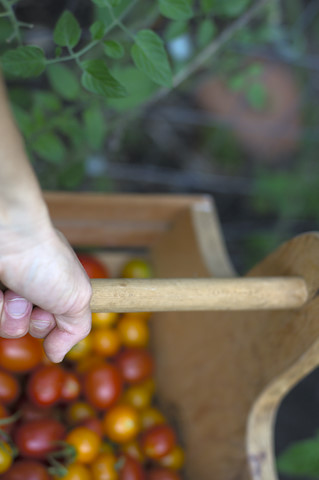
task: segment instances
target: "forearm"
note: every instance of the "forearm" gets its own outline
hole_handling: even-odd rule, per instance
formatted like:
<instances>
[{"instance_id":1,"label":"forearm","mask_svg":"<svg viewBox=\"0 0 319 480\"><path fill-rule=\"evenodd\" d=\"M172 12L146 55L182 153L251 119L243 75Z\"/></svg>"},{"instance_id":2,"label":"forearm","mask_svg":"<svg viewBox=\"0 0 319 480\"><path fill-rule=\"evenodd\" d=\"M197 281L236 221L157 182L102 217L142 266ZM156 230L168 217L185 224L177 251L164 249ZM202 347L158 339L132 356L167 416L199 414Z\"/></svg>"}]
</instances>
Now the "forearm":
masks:
<instances>
[{"instance_id":1,"label":"forearm","mask_svg":"<svg viewBox=\"0 0 319 480\"><path fill-rule=\"evenodd\" d=\"M46 216L46 210L39 185L27 157L23 140L14 120L9 104L4 83L0 73L0 221L5 222L10 220L19 221L35 215Z\"/></svg>"}]
</instances>

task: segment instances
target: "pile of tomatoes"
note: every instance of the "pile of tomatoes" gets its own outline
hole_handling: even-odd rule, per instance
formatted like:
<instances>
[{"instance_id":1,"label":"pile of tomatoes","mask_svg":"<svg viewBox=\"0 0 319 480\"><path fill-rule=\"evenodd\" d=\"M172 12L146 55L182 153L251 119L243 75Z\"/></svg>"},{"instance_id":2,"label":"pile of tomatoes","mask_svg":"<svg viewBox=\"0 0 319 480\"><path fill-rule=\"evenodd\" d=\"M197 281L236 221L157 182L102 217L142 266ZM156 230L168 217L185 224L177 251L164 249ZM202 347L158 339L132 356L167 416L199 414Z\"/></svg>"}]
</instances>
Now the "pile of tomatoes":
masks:
<instances>
[{"instance_id":1,"label":"pile of tomatoes","mask_svg":"<svg viewBox=\"0 0 319 480\"><path fill-rule=\"evenodd\" d=\"M149 313L92 313L92 332L68 353L61 364L50 364L43 351L41 341L28 335L18 339L0 339L0 480L180 480L185 455L177 440L175 432L154 401L155 388L153 376L154 362L149 347ZM90 278L109 277L104 265L94 258L86 255L78 255ZM124 267L124 276L149 276L149 265L142 260L133 260Z\"/></svg>"}]
</instances>

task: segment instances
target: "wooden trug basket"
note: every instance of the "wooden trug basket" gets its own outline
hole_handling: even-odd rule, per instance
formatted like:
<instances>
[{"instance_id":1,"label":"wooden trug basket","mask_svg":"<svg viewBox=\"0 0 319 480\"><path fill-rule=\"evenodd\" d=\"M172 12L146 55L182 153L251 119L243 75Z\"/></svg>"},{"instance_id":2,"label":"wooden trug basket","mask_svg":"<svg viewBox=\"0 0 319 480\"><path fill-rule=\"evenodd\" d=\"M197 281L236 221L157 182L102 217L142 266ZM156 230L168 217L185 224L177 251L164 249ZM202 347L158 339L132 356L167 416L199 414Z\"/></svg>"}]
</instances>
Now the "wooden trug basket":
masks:
<instances>
[{"instance_id":1,"label":"wooden trug basket","mask_svg":"<svg viewBox=\"0 0 319 480\"><path fill-rule=\"evenodd\" d=\"M152 322L152 341L155 352L157 367L156 373L161 401L180 429L186 450L186 473L189 480L277 480L274 456L274 425L277 409L282 399L292 387L319 364L319 324L318 319L319 295L319 237L317 233L309 233L297 237L283 245L249 272L248 277L302 277L307 289L307 299L296 308L267 309L267 297L257 310L236 310L234 305L221 311L171 312L156 313ZM141 247L147 249L158 278L230 278L236 275L226 252L213 202L208 196L117 195L48 193L46 198L54 224L62 231L74 247L94 247L103 251L111 249L107 259L114 258L115 263L124 257L112 248L127 250Z\"/></svg>"}]
</instances>

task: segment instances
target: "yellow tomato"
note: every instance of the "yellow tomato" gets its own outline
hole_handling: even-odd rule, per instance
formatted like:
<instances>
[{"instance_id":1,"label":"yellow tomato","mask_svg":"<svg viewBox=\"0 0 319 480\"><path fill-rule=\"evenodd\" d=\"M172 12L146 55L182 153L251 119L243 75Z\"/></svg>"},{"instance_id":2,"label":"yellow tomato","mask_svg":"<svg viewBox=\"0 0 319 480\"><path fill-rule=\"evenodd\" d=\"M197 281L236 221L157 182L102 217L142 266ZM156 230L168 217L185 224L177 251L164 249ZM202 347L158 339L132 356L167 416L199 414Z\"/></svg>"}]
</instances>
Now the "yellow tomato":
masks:
<instances>
[{"instance_id":1,"label":"yellow tomato","mask_svg":"<svg viewBox=\"0 0 319 480\"><path fill-rule=\"evenodd\" d=\"M97 313L92 313L92 328L94 329L110 327L116 323L119 316L119 314L117 313L112 312L104 313L99 312Z\"/></svg>"},{"instance_id":2,"label":"yellow tomato","mask_svg":"<svg viewBox=\"0 0 319 480\"><path fill-rule=\"evenodd\" d=\"M121 319L118 324L118 328L119 334L123 344L128 347L143 347L147 346L149 339L149 329L146 321L139 317L132 314L125 314Z\"/></svg>"},{"instance_id":3,"label":"yellow tomato","mask_svg":"<svg viewBox=\"0 0 319 480\"><path fill-rule=\"evenodd\" d=\"M120 275L124 278L149 278L153 276L152 274L152 270L149 263L143 259L135 258L137 259L133 259L126 263Z\"/></svg>"},{"instance_id":4,"label":"yellow tomato","mask_svg":"<svg viewBox=\"0 0 319 480\"><path fill-rule=\"evenodd\" d=\"M76 344L66 355L65 359L72 361L77 362L82 359L88 357L91 352L92 348L92 339L90 333L89 335Z\"/></svg>"},{"instance_id":5,"label":"yellow tomato","mask_svg":"<svg viewBox=\"0 0 319 480\"><path fill-rule=\"evenodd\" d=\"M63 476L54 476L54 480L92 480L90 471L88 469L85 465L78 463L72 463L66 467L67 471L67 473Z\"/></svg>"},{"instance_id":6,"label":"yellow tomato","mask_svg":"<svg viewBox=\"0 0 319 480\"><path fill-rule=\"evenodd\" d=\"M184 464L184 452L182 448L178 445L176 445L169 453L162 457L158 460L161 466L169 468L173 470L181 470Z\"/></svg>"},{"instance_id":7,"label":"yellow tomato","mask_svg":"<svg viewBox=\"0 0 319 480\"><path fill-rule=\"evenodd\" d=\"M157 408L150 406L149 406L144 409L140 411L140 419L142 431L152 426L160 424L165 423L165 418L158 408L157 410Z\"/></svg>"},{"instance_id":8,"label":"yellow tomato","mask_svg":"<svg viewBox=\"0 0 319 480\"><path fill-rule=\"evenodd\" d=\"M71 403L67 409L66 413L66 417L67 421L70 425L76 425L89 418L94 418L96 415L94 408L89 404L87 402L81 401Z\"/></svg>"},{"instance_id":9,"label":"yellow tomato","mask_svg":"<svg viewBox=\"0 0 319 480\"><path fill-rule=\"evenodd\" d=\"M129 441L135 438L139 431L140 427L139 415L136 409L132 406L123 404L119 404L111 408L106 413L103 420L104 432L109 437L111 441L116 442L121 444Z\"/></svg>"},{"instance_id":10,"label":"yellow tomato","mask_svg":"<svg viewBox=\"0 0 319 480\"><path fill-rule=\"evenodd\" d=\"M91 336L92 334L93 352L97 355L105 357L110 357L114 355L119 351L121 344L121 338L118 330L109 328L103 328L92 331Z\"/></svg>"},{"instance_id":11,"label":"yellow tomato","mask_svg":"<svg viewBox=\"0 0 319 480\"><path fill-rule=\"evenodd\" d=\"M101 443L101 439L98 434L94 432L88 428L84 427L77 427L70 431L66 438L66 442L74 447L76 454L76 462L87 464L92 462L98 455Z\"/></svg>"},{"instance_id":12,"label":"yellow tomato","mask_svg":"<svg viewBox=\"0 0 319 480\"><path fill-rule=\"evenodd\" d=\"M5 442L1 442L0 449L0 474L4 473L5 472L11 467L13 460L13 453L11 448L9 444Z\"/></svg>"},{"instance_id":13,"label":"yellow tomato","mask_svg":"<svg viewBox=\"0 0 319 480\"><path fill-rule=\"evenodd\" d=\"M141 447L139 443L136 439L129 441L121 446L121 450L125 453L137 460L139 463L143 463L145 459L145 456L142 451Z\"/></svg>"},{"instance_id":14,"label":"yellow tomato","mask_svg":"<svg viewBox=\"0 0 319 480\"><path fill-rule=\"evenodd\" d=\"M118 474L116 468L116 456L112 453L100 453L96 459L92 462L91 467L91 471L93 480L118 480Z\"/></svg>"},{"instance_id":15,"label":"yellow tomato","mask_svg":"<svg viewBox=\"0 0 319 480\"><path fill-rule=\"evenodd\" d=\"M144 409L151 404L152 396L152 392L145 381L144 383L131 386L131 387L127 388L123 395L124 402L129 404L138 409Z\"/></svg>"}]
</instances>

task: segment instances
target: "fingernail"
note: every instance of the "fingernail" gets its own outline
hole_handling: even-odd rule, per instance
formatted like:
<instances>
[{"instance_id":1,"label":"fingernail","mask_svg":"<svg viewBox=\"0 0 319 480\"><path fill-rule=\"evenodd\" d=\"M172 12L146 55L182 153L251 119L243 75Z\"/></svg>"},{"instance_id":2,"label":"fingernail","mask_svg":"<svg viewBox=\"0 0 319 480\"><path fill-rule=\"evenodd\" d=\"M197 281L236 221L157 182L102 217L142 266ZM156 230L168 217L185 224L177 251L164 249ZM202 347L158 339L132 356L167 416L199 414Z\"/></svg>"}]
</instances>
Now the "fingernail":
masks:
<instances>
[{"instance_id":1,"label":"fingernail","mask_svg":"<svg viewBox=\"0 0 319 480\"><path fill-rule=\"evenodd\" d=\"M50 322L43 321L39 320L33 320L31 317L31 322L30 322L33 329L40 330L42 331L48 329L50 326Z\"/></svg>"},{"instance_id":2,"label":"fingernail","mask_svg":"<svg viewBox=\"0 0 319 480\"><path fill-rule=\"evenodd\" d=\"M21 317L25 315L27 311L29 306L29 302L26 300L22 298L15 298L13 299L7 300L6 305L6 309L9 315L13 317Z\"/></svg>"}]
</instances>

